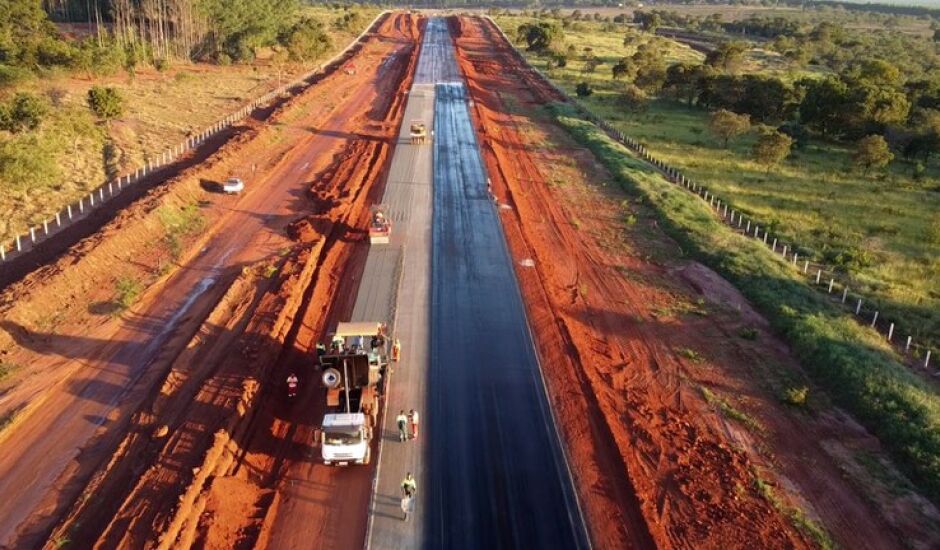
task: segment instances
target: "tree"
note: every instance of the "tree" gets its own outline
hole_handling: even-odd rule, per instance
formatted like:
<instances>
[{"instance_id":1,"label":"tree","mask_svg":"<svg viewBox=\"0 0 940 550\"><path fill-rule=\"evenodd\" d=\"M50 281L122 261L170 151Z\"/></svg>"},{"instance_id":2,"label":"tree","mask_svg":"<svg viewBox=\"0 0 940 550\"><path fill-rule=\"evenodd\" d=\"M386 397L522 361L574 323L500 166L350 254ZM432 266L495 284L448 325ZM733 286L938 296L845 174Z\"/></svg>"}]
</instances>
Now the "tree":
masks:
<instances>
[{"instance_id":1,"label":"tree","mask_svg":"<svg viewBox=\"0 0 940 550\"><path fill-rule=\"evenodd\" d=\"M717 48L713 50L706 55L705 64L712 67L730 72L734 72L738 69L747 49L746 43L738 41L720 43Z\"/></svg>"},{"instance_id":2,"label":"tree","mask_svg":"<svg viewBox=\"0 0 940 550\"><path fill-rule=\"evenodd\" d=\"M13 133L37 129L48 110L44 101L34 94L22 92L17 94L9 103L0 104L0 129Z\"/></svg>"},{"instance_id":3,"label":"tree","mask_svg":"<svg viewBox=\"0 0 940 550\"><path fill-rule=\"evenodd\" d=\"M799 83L805 90L805 96L800 106L799 111L800 120L804 125L821 133L826 136L833 136L844 132L846 128L850 127L856 115L852 95L847 84L842 80L836 77L829 77L821 79L804 80Z\"/></svg>"},{"instance_id":4,"label":"tree","mask_svg":"<svg viewBox=\"0 0 940 550\"><path fill-rule=\"evenodd\" d=\"M748 115L742 115L723 109L713 112L709 121L709 129L715 136L722 140L724 148L727 148L731 138L741 135L749 131L750 127L750 119Z\"/></svg>"},{"instance_id":5,"label":"tree","mask_svg":"<svg viewBox=\"0 0 940 550\"><path fill-rule=\"evenodd\" d=\"M90 108L98 117L106 121L109 121L120 116L123 112L123 100L119 93L115 88L109 87L94 86L89 90L87 100Z\"/></svg>"},{"instance_id":6,"label":"tree","mask_svg":"<svg viewBox=\"0 0 940 550\"><path fill-rule=\"evenodd\" d=\"M664 84L664 88L670 92L676 99L684 100L690 108L699 95L702 88L702 81L707 73L702 65L686 63L677 63L669 67L666 72L666 76Z\"/></svg>"},{"instance_id":7,"label":"tree","mask_svg":"<svg viewBox=\"0 0 940 550\"><path fill-rule=\"evenodd\" d=\"M593 94L593 90L587 82L580 82L575 89L576 95L579 97L587 97Z\"/></svg>"},{"instance_id":8,"label":"tree","mask_svg":"<svg viewBox=\"0 0 940 550\"><path fill-rule=\"evenodd\" d=\"M555 43L560 42L563 38L563 32L557 24L543 21L536 23L524 23L517 28L517 39L521 42L525 43L529 51L537 52L541 52L548 49Z\"/></svg>"},{"instance_id":9,"label":"tree","mask_svg":"<svg viewBox=\"0 0 940 550\"><path fill-rule=\"evenodd\" d=\"M602 62L598 57L591 55L585 60L584 66L582 72L587 73L593 73L596 69Z\"/></svg>"},{"instance_id":10,"label":"tree","mask_svg":"<svg viewBox=\"0 0 940 550\"><path fill-rule=\"evenodd\" d=\"M630 59L625 57L620 59L616 64L611 67L612 75L615 80L618 80L626 76L630 76L632 78L635 73L635 68Z\"/></svg>"},{"instance_id":11,"label":"tree","mask_svg":"<svg viewBox=\"0 0 940 550\"><path fill-rule=\"evenodd\" d=\"M332 45L331 38L319 21L309 17L304 17L288 31L281 36L279 40L286 48L291 60L304 63L315 60L324 54Z\"/></svg>"},{"instance_id":12,"label":"tree","mask_svg":"<svg viewBox=\"0 0 940 550\"><path fill-rule=\"evenodd\" d=\"M646 107L647 95L641 88L633 84L627 83L625 86L623 91L618 98L618 103L628 110L633 111L638 111L642 110Z\"/></svg>"},{"instance_id":13,"label":"tree","mask_svg":"<svg viewBox=\"0 0 940 550\"><path fill-rule=\"evenodd\" d=\"M866 175L873 169L879 169L885 167L893 160L894 156L891 152L885 139L879 135L869 135L858 141L853 159L856 166L863 168Z\"/></svg>"},{"instance_id":14,"label":"tree","mask_svg":"<svg viewBox=\"0 0 940 550\"><path fill-rule=\"evenodd\" d=\"M662 25L662 17L657 11L651 12L636 11L634 14L634 23L638 24L643 30L654 34L658 28Z\"/></svg>"},{"instance_id":15,"label":"tree","mask_svg":"<svg viewBox=\"0 0 940 550\"><path fill-rule=\"evenodd\" d=\"M775 165L782 161L790 154L793 143L793 139L789 136L778 131L771 130L762 133L753 147L752 154L755 160L760 164L765 166L767 173Z\"/></svg>"}]
</instances>

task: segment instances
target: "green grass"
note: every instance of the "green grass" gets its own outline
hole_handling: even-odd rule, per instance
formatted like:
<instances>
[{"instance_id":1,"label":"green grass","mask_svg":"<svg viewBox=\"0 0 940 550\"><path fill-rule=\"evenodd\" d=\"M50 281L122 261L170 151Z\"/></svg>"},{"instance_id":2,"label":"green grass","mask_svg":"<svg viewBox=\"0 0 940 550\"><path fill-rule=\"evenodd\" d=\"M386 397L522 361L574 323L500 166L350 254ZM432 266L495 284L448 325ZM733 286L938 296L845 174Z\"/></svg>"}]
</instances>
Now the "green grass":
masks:
<instances>
[{"instance_id":1,"label":"green grass","mask_svg":"<svg viewBox=\"0 0 940 550\"><path fill-rule=\"evenodd\" d=\"M135 278L127 276L123 276L118 279L115 284L116 295L115 302L118 311L122 311L131 307L137 299L144 288L143 283Z\"/></svg>"},{"instance_id":2,"label":"green grass","mask_svg":"<svg viewBox=\"0 0 940 550\"><path fill-rule=\"evenodd\" d=\"M182 251L182 239L201 230L206 222L197 203L193 203L180 207L166 205L160 208L158 216L166 231L165 242L172 256L177 259Z\"/></svg>"},{"instance_id":3,"label":"green grass","mask_svg":"<svg viewBox=\"0 0 940 550\"><path fill-rule=\"evenodd\" d=\"M706 402L714 407L718 408L725 417L735 420L754 431L762 431L762 427L758 421L751 416L732 405L728 400L706 388L702 386L701 390Z\"/></svg>"},{"instance_id":4,"label":"green grass","mask_svg":"<svg viewBox=\"0 0 940 550\"><path fill-rule=\"evenodd\" d=\"M936 391L902 365L894 353L874 331L861 326L839 308L805 283L798 274L761 244L736 233L721 223L703 201L668 182L593 125L579 118L568 105L555 105L556 120L578 141L594 153L621 185L627 194L647 200L656 212L664 229L696 258L714 269L736 286L769 321L777 333L788 340L793 351L815 382L879 438L900 466L934 502L940 502L940 398Z\"/></svg>"},{"instance_id":5,"label":"green grass","mask_svg":"<svg viewBox=\"0 0 940 550\"><path fill-rule=\"evenodd\" d=\"M13 363L7 362L0 362L0 382L7 378L20 368L19 365Z\"/></svg>"},{"instance_id":6,"label":"green grass","mask_svg":"<svg viewBox=\"0 0 940 550\"><path fill-rule=\"evenodd\" d=\"M821 550L832 550L838 548L825 529L818 523L808 518L803 510L789 506L778 498L772 486L755 473L754 484L756 491L779 511L786 515L793 525L817 544Z\"/></svg>"},{"instance_id":7,"label":"green grass","mask_svg":"<svg viewBox=\"0 0 940 550\"><path fill-rule=\"evenodd\" d=\"M622 33L602 32L600 24L590 23L584 32L565 32L569 43L590 44L605 62L592 74L581 74L582 59L570 60L566 68L546 71L546 59L527 52L525 57L572 96L577 82L588 81L596 92L581 103L628 135L643 142L655 156L676 167L776 233L784 241L801 245L801 257L812 251L812 258L838 270L854 292L865 296L866 308L879 309L881 318L897 323L896 335L912 335L916 344L940 344L940 158L933 160L920 180L913 179L911 165L896 160L884 176L867 177L851 169L852 150L847 145L814 140L769 172L749 158L755 134L736 140L725 151L707 129L708 112L664 99L653 99L643 111L633 112L618 106L617 97L622 83L611 79L611 61L632 53L634 48L622 46ZM700 54L673 42L660 40L669 61L701 59ZM498 17L508 34L523 20L518 17ZM780 72L769 64L747 64L754 72Z\"/></svg>"}]
</instances>

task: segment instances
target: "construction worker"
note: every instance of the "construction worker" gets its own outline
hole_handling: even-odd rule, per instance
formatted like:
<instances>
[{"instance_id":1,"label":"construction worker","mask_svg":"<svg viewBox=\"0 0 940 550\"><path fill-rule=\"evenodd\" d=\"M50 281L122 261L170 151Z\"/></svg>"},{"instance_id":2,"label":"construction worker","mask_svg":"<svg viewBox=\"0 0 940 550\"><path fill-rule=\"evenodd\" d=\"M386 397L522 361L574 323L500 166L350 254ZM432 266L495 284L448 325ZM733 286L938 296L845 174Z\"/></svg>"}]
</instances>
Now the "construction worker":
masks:
<instances>
[{"instance_id":1,"label":"construction worker","mask_svg":"<svg viewBox=\"0 0 940 550\"><path fill-rule=\"evenodd\" d=\"M290 398L297 396L298 378L293 372L287 377L288 397Z\"/></svg>"},{"instance_id":2,"label":"construction worker","mask_svg":"<svg viewBox=\"0 0 940 550\"><path fill-rule=\"evenodd\" d=\"M419 421L419 416L417 411L412 408L408 416L410 427L411 439L417 439L418 435Z\"/></svg>"},{"instance_id":3,"label":"construction worker","mask_svg":"<svg viewBox=\"0 0 940 550\"><path fill-rule=\"evenodd\" d=\"M408 472L405 477L401 485L403 491L403 495L407 497L414 497L416 490L416 482L411 472Z\"/></svg>"},{"instance_id":4,"label":"construction worker","mask_svg":"<svg viewBox=\"0 0 940 550\"><path fill-rule=\"evenodd\" d=\"M401 347L400 340L396 338L392 347L392 360L397 363L400 359Z\"/></svg>"},{"instance_id":5,"label":"construction worker","mask_svg":"<svg viewBox=\"0 0 940 550\"><path fill-rule=\"evenodd\" d=\"M408 419L406 415L404 410L401 410L399 414L396 418L399 434L400 441L405 441L408 437L406 430Z\"/></svg>"}]
</instances>

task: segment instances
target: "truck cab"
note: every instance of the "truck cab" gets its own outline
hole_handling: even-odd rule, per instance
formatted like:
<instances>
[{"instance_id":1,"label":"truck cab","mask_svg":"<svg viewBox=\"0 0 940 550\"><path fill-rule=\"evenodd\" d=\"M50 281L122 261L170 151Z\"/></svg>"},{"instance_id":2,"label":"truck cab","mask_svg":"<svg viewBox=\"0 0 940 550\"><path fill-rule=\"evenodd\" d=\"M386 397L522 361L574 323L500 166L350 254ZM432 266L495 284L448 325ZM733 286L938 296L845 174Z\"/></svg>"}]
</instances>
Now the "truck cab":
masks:
<instances>
[{"instance_id":1,"label":"truck cab","mask_svg":"<svg viewBox=\"0 0 940 550\"><path fill-rule=\"evenodd\" d=\"M364 413L331 413L324 416L321 432L321 453L324 464L328 465L369 464L371 457L371 428Z\"/></svg>"}]
</instances>

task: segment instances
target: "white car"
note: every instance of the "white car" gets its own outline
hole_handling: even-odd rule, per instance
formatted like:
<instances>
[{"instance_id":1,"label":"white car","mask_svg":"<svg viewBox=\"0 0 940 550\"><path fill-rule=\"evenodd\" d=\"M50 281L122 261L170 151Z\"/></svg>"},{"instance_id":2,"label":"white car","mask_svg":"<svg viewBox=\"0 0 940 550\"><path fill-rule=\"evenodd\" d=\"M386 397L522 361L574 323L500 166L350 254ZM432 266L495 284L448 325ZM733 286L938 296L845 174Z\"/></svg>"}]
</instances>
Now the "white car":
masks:
<instances>
[{"instance_id":1,"label":"white car","mask_svg":"<svg viewBox=\"0 0 940 550\"><path fill-rule=\"evenodd\" d=\"M238 194L243 191L244 187L244 183L242 179L235 177L231 177L226 180L222 185L222 189L223 193L230 194Z\"/></svg>"}]
</instances>

